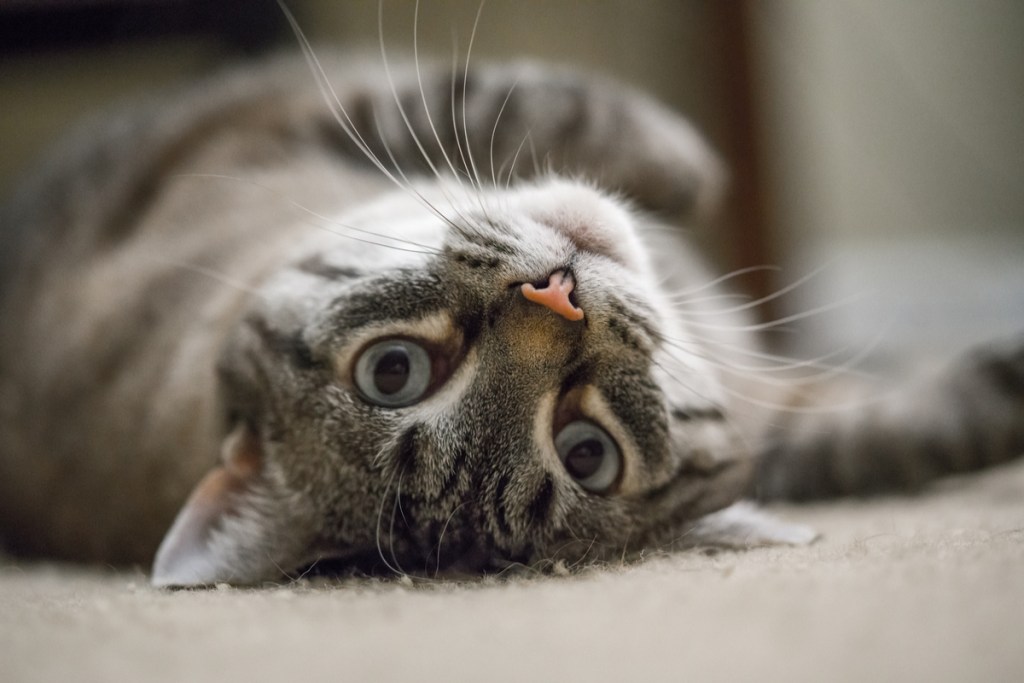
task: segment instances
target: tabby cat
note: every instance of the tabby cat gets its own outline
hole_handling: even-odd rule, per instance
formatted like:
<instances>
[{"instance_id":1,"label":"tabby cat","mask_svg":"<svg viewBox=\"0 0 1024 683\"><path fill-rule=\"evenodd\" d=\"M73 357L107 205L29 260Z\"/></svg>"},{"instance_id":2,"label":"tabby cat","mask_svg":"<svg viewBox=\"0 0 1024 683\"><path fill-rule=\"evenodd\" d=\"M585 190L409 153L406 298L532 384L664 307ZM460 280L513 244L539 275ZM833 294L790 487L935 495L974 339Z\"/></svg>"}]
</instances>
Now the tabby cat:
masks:
<instances>
[{"instance_id":1,"label":"tabby cat","mask_svg":"<svg viewBox=\"0 0 1024 683\"><path fill-rule=\"evenodd\" d=\"M762 358L740 306L722 302L714 280L671 223L696 219L715 205L723 175L714 155L688 123L637 92L602 80L533 64L471 68L375 66L338 59L313 66L296 57L238 71L103 116L63 145L3 210L0 239L0 535L11 552L112 563L155 562L152 581L162 587L255 582L287 576L317 563L427 575L447 571L482 572L520 563L615 561L649 548L808 542L814 534L734 503L745 498L803 498L917 487L934 476L1002 461L1024 453L1024 343L982 349L931 381L841 413L800 408L795 384L758 382L756 362Z\"/></svg>"}]
</instances>

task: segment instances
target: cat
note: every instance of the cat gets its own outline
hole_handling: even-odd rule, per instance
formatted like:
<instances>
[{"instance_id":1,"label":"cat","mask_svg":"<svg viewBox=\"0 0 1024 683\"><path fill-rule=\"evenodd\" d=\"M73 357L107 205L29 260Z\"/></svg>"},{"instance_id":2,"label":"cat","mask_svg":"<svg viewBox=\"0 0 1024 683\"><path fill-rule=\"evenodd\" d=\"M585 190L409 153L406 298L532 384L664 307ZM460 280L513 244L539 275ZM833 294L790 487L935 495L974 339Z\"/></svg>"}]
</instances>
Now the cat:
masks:
<instances>
[{"instance_id":1,"label":"cat","mask_svg":"<svg viewBox=\"0 0 1024 683\"><path fill-rule=\"evenodd\" d=\"M718 158L689 123L644 95L599 77L532 63L452 69L441 65L389 66L309 54L231 71L104 115L64 142L0 214L0 537L12 552L115 564L152 562L154 586L252 584L287 576L319 563L431 576L444 571L479 573L522 563L615 561L654 548L811 542L814 531L781 522L739 501L808 498L918 488L934 477L1009 460L1024 453L1024 339L979 348L943 373L892 395L862 401L847 411L815 410L797 384L759 382L755 365L764 358L742 306L723 305L719 285L677 227L715 210L725 178Z\"/></svg>"}]
</instances>

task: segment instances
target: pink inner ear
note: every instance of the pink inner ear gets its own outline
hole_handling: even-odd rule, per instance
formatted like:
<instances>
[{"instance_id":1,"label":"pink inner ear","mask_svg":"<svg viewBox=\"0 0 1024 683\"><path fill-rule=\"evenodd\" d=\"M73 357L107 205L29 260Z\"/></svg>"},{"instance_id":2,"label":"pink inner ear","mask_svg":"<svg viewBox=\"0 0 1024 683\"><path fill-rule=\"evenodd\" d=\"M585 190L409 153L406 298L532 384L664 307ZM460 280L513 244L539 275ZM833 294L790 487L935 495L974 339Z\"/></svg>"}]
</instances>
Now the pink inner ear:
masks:
<instances>
[{"instance_id":1,"label":"pink inner ear","mask_svg":"<svg viewBox=\"0 0 1024 683\"><path fill-rule=\"evenodd\" d=\"M262 468L262 455L258 437L248 426L240 425L225 439L222 450L224 465L215 468L205 476L195 488L163 540L155 558L152 581L156 586L186 586L205 585L230 578L234 572L243 572L244 568L232 567L233 562L225 554L225 548L212 544L213 531L223 527L223 519L236 513L236 509L250 491Z\"/></svg>"},{"instance_id":2,"label":"pink inner ear","mask_svg":"<svg viewBox=\"0 0 1024 683\"><path fill-rule=\"evenodd\" d=\"M227 469L237 477L243 479L257 475L262 468L263 460L262 448L258 436L247 425L239 425L226 438L222 446L221 457Z\"/></svg>"},{"instance_id":3,"label":"pink inner ear","mask_svg":"<svg viewBox=\"0 0 1024 683\"><path fill-rule=\"evenodd\" d=\"M158 586L188 586L209 584L211 575L218 574L216 558L211 554L210 539L213 530L218 527L225 516L232 513L236 497L244 492L247 487L246 479L238 476L225 467L217 467L206 475L196 487L163 540L155 558L152 582Z\"/></svg>"}]
</instances>

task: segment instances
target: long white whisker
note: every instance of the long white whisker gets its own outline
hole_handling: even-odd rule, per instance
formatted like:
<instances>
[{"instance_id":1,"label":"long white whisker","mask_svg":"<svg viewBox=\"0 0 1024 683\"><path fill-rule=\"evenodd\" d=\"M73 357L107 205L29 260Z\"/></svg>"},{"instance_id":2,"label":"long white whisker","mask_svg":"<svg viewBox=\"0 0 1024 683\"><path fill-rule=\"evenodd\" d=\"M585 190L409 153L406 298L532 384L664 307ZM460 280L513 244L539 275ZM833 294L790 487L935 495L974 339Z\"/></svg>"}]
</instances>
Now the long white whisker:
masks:
<instances>
[{"instance_id":1,"label":"long white whisker","mask_svg":"<svg viewBox=\"0 0 1024 683\"><path fill-rule=\"evenodd\" d=\"M531 141L532 126L524 135L520 143L517 148L509 166L508 175L506 176L505 189L507 190L510 188L512 180L519 157L527 141Z\"/></svg>"},{"instance_id":2,"label":"long white whisker","mask_svg":"<svg viewBox=\"0 0 1024 683\"><path fill-rule=\"evenodd\" d=\"M686 315L722 315L740 312L759 306L779 298L803 285L826 269L831 264L825 264L788 285L758 299L733 307L714 310L687 310ZM680 306L684 306L690 301L684 299L676 303Z\"/></svg>"},{"instance_id":3,"label":"long white whisker","mask_svg":"<svg viewBox=\"0 0 1024 683\"><path fill-rule=\"evenodd\" d=\"M450 199L447 190L442 182L442 176L416 132L398 94L392 74L384 40L383 21L383 1L378 3L378 26L381 54L386 76L396 107L405 126L422 157L437 180L439 189ZM416 1L414 23L414 34L415 68L418 86L424 108L425 115L443 158L453 173L455 183L461 186L459 175L444 147L432 118L423 88L418 53L418 20L419 0ZM417 192L420 198L432 211L452 228L459 228L451 219L441 213L424 197ZM400 167L382 132L379 136L396 168ZM375 121L379 132L381 128L375 116ZM486 210L481 200L481 208L486 215ZM408 181L403 172L402 177ZM458 203L452 201L453 206Z\"/></svg>"},{"instance_id":4,"label":"long white whisker","mask_svg":"<svg viewBox=\"0 0 1024 683\"><path fill-rule=\"evenodd\" d=\"M435 125L433 121L423 85L420 64L418 45L418 34L420 1L416 0L414 11L413 45L414 55L414 63L417 81L425 115L429 126L444 160L451 171L454 178L457 183L459 182L459 174L445 149Z\"/></svg>"},{"instance_id":5,"label":"long white whisker","mask_svg":"<svg viewBox=\"0 0 1024 683\"><path fill-rule=\"evenodd\" d=\"M483 186L472 151L472 146L469 134L467 111L467 88L472 51L480 20L486 0L481 0L475 17L467 50L463 76L462 110L463 120L463 128L466 145L466 151L472 176L475 180L476 187L482 188Z\"/></svg>"},{"instance_id":6,"label":"long white whisker","mask_svg":"<svg viewBox=\"0 0 1024 683\"><path fill-rule=\"evenodd\" d=\"M378 4L378 30L380 38L380 50L386 78L397 109L413 142L435 177L440 178L440 174L430 156L424 147L412 124L399 96L391 70L384 39L383 4L381 0ZM417 74L419 73L417 63Z\"/></svg>"},{"instance_id":7,"label":"long white whisker","mask_svg":"<svg viewBox=\"0 0 1024 683\"><path fill-rule=\"evenodd\" d=\"M735 293L723 293L698 297L688 298L673 303L675 307L680 307L688 305L705 304L713 302L741 301L748 304L754 300L750 295ZM669 275L664 279L670 279Z\"/></svg>"},{"instance_id":8,"label":"long white whisker","mask_svg":"<svg viewBox=\"0 0 1024 683\"><path fill-rule=\"evenodd\" d=\"M374 126L378 131L380 141L384 149L385 153L395 167L397 172L409 185L411 189L413 185L407 177L398 162L389 142L383 134L381 123L375 111L374 114ZM451 218L447 216L427 198L423 194L416 191L419 201L431 211L434 215L438 217L451 227L457 229L458 225ZM439 177L436 186L441 190L455 211L459 213L456 207L458 205L445 190L442 182Z\"/></svg>"},{"instance_id":9,"label":"long white whisker","mask_svg":"<svg viewBox=\"0 0 1024 683\"><path fill-rule=\"evenodd\" d=\"M776 266L764 265L759 265L741 268L730 272L701 285L675 293L672 298L683 297L705 291L725 282L747 274L758 272L778 272L782 269Z\"/></svg>"},{"instance_id":10,"label":"long white whisker","mask_svg":"<svg viewBox=\"0 0 1024 683\"><path fill-rule=\"evenodd\" d=\"M400 182L373 152L371 148L351 119L333 87L321 63L297 21L282 0L277 0L279 5L299 43L301 49L328 109L339 126L373 165L402 189L409 189Z\"/></svg>"},{"instance_id":11,"label":"long white whisker","mask_svg":"<svg viewBox=\"0 0 1024 683\"><path fill-rule=\"evenodd\" d=\"M242 281L225 275L212 269L192 263L177 260L151 254L146 254L139 257L196 273L215 280L249 294L265 299L265 295L257 289Z\"/></svg>"},{"instance_id":12,"label":"long white whisker","mask_svg":"<svg viewBox=\"0 0 1024 683\"><path fill-rule=\"evenodd\" d=\"M399 568L399 573L404 576L408 576L408 574L401 565L395 553L394 538L394 527L397 513L400 509L401 491L402 479L404 475L404 470L399 475L395 491L389 528L389 551L395 566Z\"/></svg>"},{"instance_id":13,"label":"long white whisker","mask_svg":"<svg viewBox=\"0 0 1024 683\"><path fill-rule=\"evenodd\" d=\"M388 569L394 573L401 575L402 571L390 563L384 552L381 541L381 526L385 501L388 499L390 488L397 471L393 470L386 483L379 503L375 532L375 542L379 557ZM383 450L377 454L377 459L382 458Z\"/></svg>"},{"instance_id":14,"label":"long white whisker","mask_svg":"<svg viewBox=\"0 0 1024 683\"><path fill-rule=\"evenodd\" d=\"M443 538L451 522L460 509L466 505L470 501L463 501L455 507L447 517L443 526L439 534L436 546L436 558L434 572L435 578L438 574L441 557L441 551L443 543Z\"/></svg>"},{"instance_id":15,"label":"long white whisker","mask_svg":"<svg viewBox=\"0 0 1024 683\"><path fill-rule=\"evenodd\" d=\"M513 83L502 103L496 116L494 124L492 128L489 145L489 158L491 174L491 181L493 186L497 187L498 182L495 172L494 145L498 126L507 105L512 95L518 84L518 77Z\"/></svg>"},{"instance_id":16,"label":"long white whisker","mask_svg":"<svg viewBox=\"0 0 1024 683\"><path fill-rule=\"evenodd\" d=\"M801 368L798 363L787 367L763 368L751 366L739 366L705 354L699 353L676 346L669 346L697 358L725 373L734 376L762 385L783 388L790 388L821 383L839 374L850 374L854 372L852 367L863 359L855 357L850 359L844 364L833 367L828 367L812 374L792 377L777 377L774 373ZM683 362L669 349L665 351L678 362Z\"/></svg>"},{"instance_id":17,"label":"long white whisker","mask_svg":"<svg viewBox=\"0 0 1024 683\"><path fill-rule=\"evenodd\" d=\"M172 177L191 178L203 178L223 180L249 185L275 196L283 203L287 204L309 216L323 222L343 229L381 239L391 240L401 244L417 247L419 249L409 249L365 239L328 229L317 223L309 223L327 231L349 239L388 248L416 253L433 254L441 253L438 249L421 243L345 224L318 213L272 188L251 179L221 174L203 173L181 173Z\"/></svg>"},{"instance_id":18,"label":"long white whisker","mask_svg":"<svg viewBox=\"0 0 1024 683\"><path fill-rule=\"evenodd\" d=\"M728 366L734 370L770 374L786 372L804 368L827 370L832 370L833 366L825 365L824 361L842 354L848 350L845 346L844 348L813 358L804 360L794 359L790 362L780 362L776 365L743 365L728 361ZM702 359L717 362L724 362L721 357L713 355L713 350L705 345L694 344L692 347L666 339L662 340L668 346Z\"/></svg>"},{"instance_id":19,"label":"long white whisker","mask_svg":"<svg viewBox=\"0 0 1024 683\"><path fill-rule=\"evenodd\" d=\"M409 193L433 213L450 224L449 219L434 208L418 190L414 188L403 175L404 183L388 168L382 162L356 127L336 93L320 62L293 15L284 4L282 0L277 0L297 39L329 111L339 126L367 159L387 178L401 189ZM382 132L378 126L381 142L386 142ZM396 161L392 160L396 165L396 170L400 170Z\"/></svg>"},{"instance_id":20,"label":"long white whisker","mask_svg":"<svg viewBox=\"0 0 1024 683\"><path fill-rule=\"evenodd\" d=\"M692 320L684 314L682 317L687 325L711 330L744 332L751 331L771 330L776 329L783 325L819 315L848 305L862 298L863 294L856 294L828 304L763 323L744 325L718 325Z\"/></svg>"},{"instance_id":21,"label":"long white whisker","mask_svg":"<svg viewBox=\"0 0 1024 683\"><path fill-rule=\"evenodd\" d=\"M801 367L827 371L832 371L836 367L822 362L833 356L842 354L849 350L847 346L837 351L816 358L802 359L773 354L739 345L692 335L690 339L680 339L663 336L661 338L663 342L685 353L705 358L719 350L728 353L766 361L776 365L770 366L747 366L750 370L763 373L785 371ZM877 338L853 356L859 362L871 352L885 335L880 334ZM849 367L844 369L844 373L870 379L874 379L872 374ZM730 365L738 369L748 369L735 365L730 360ZM715 356L715 360L722 360L721 356Z\"/></svg>"}]
</instances>

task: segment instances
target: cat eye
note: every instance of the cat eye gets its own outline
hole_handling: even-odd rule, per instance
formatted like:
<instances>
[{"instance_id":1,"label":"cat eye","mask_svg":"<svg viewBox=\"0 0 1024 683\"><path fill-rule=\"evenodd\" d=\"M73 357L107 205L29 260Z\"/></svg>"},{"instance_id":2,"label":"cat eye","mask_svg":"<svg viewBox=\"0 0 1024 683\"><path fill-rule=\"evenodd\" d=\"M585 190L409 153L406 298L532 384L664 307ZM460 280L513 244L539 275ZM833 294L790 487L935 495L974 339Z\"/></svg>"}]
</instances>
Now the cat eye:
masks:
<instances>
[{"instance_id":1,"label":"cat eye","mask_svg":"<svg viewBox=\"0 0 1024 683\"><path fill-rule=\"evenodd\" d=\"M555 448L567 472L575 480L586 490L596 493L606 492L617 482L622 465L621 455L617 446L607 432L592 422L585 420L575 420L564 426L555 438Z\"/></svg>"},{"instance_id":2,"label":"cat eye","mask_svg":"<svg viewBox=\"0 0 1024 683\"><path fill-rule=\"evenodd\" d=\"M420 400L426 393L431 384L432 366L430 355L422 346L410 340L395 338L378 342L365 349L356 360L354 371L354 379L356 386L366 400L376 405L391 408L408 406Z\"/></svg>"}]
</instances>

